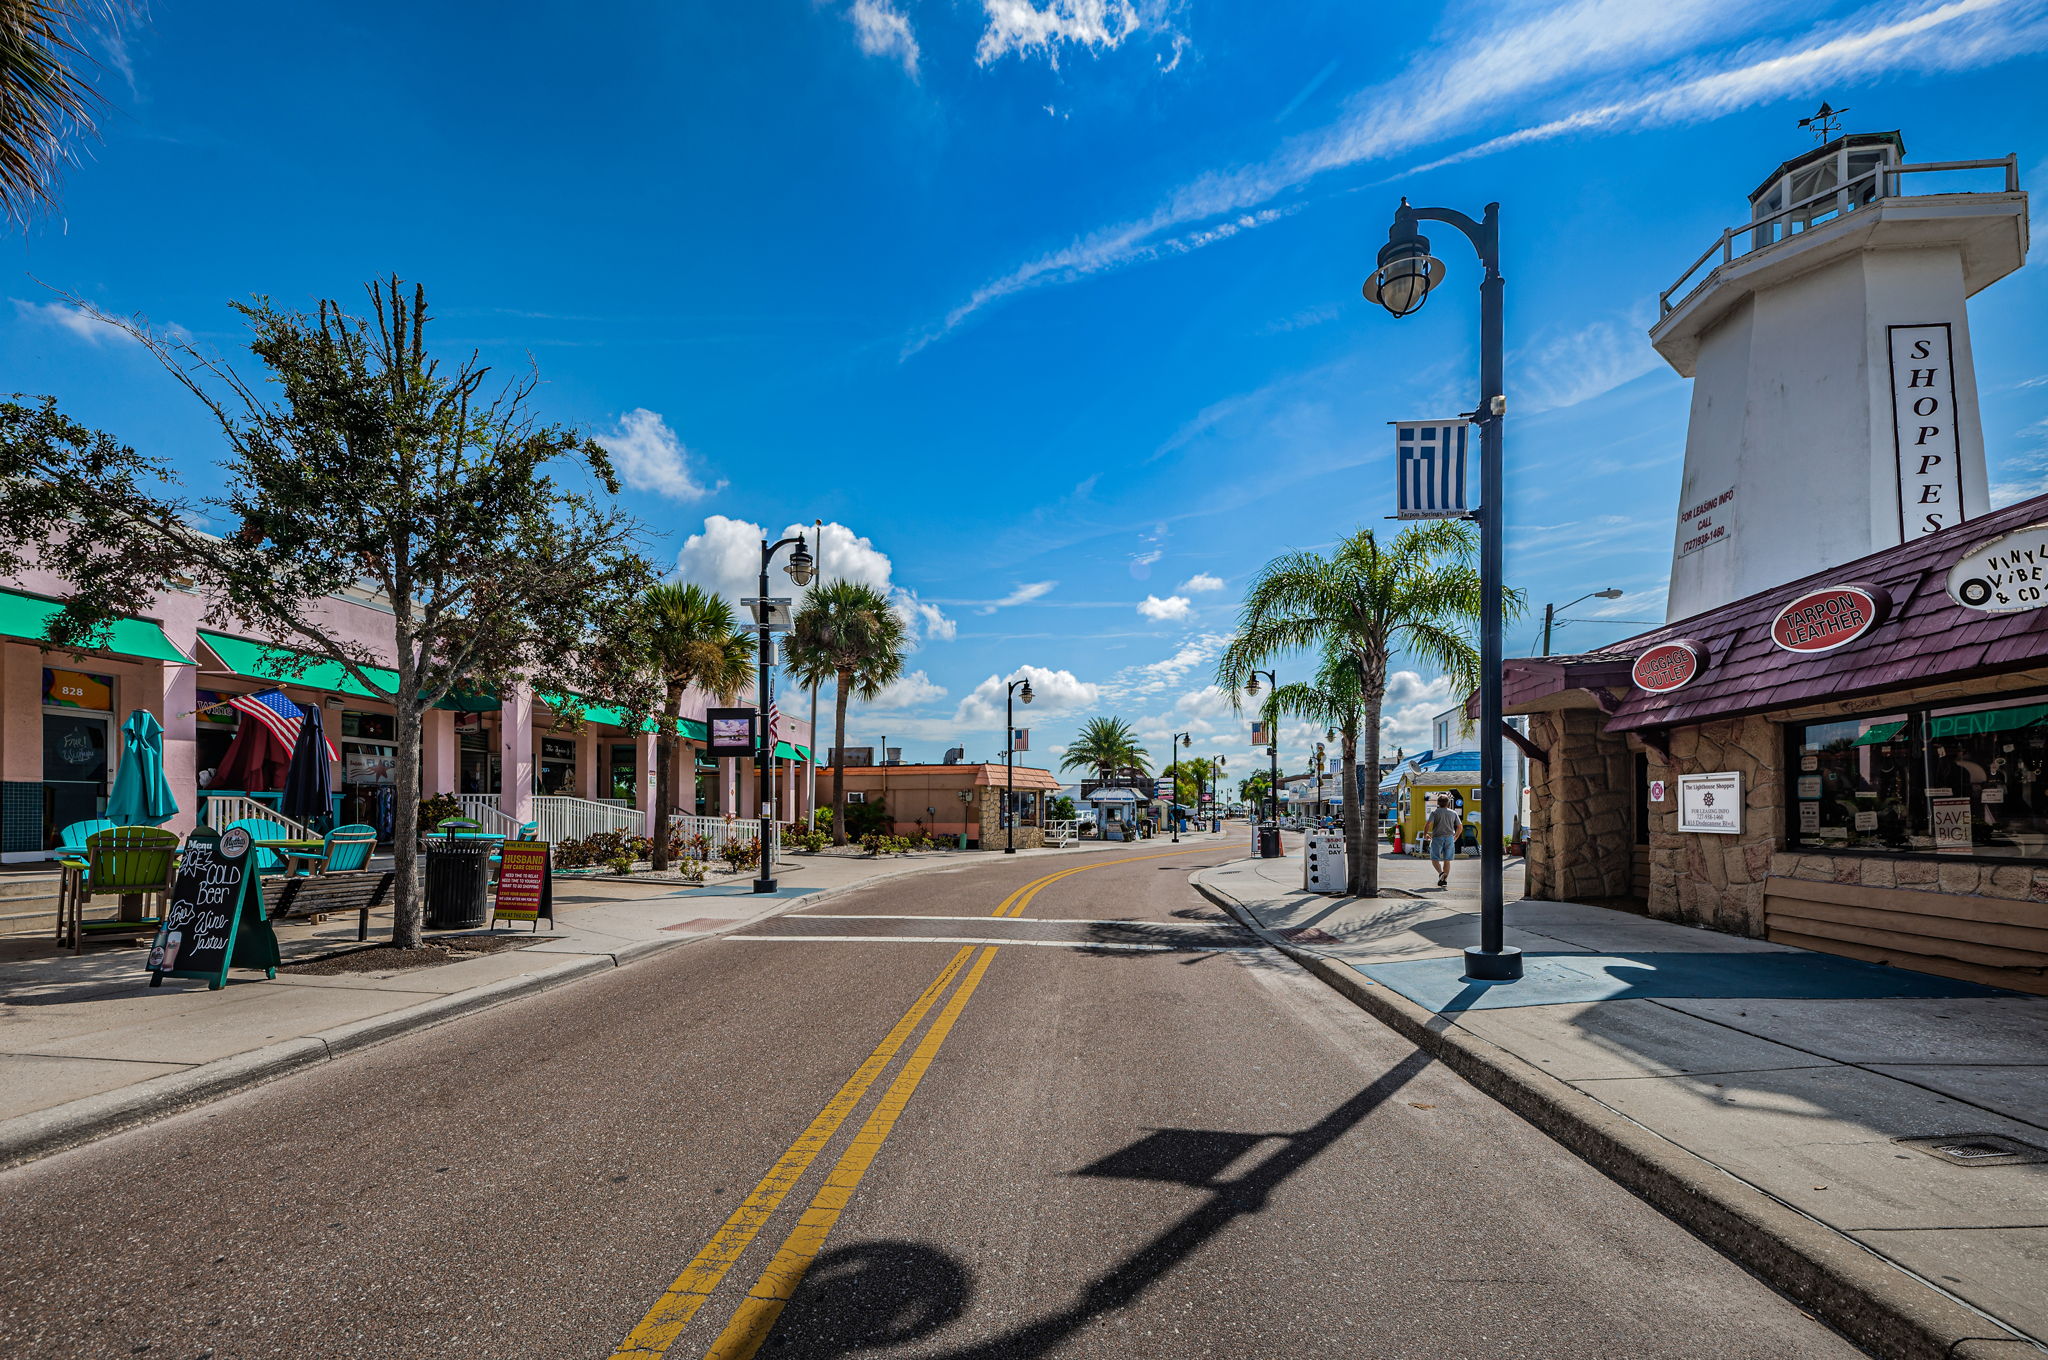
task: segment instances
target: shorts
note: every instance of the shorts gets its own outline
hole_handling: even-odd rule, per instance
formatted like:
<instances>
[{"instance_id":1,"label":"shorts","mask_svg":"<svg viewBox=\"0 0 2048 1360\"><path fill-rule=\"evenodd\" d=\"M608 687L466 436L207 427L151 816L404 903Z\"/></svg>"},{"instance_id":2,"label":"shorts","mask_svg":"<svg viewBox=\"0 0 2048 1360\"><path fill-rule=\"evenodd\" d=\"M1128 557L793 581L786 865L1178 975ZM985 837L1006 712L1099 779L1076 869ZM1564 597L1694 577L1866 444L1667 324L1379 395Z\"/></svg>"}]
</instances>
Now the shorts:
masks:
<instances>
[{"instance_id":1,"label":"shorts","mask_svg":"<svg viewBox=\"0 0 2048 1360\"><path fill-rule=\"evenodd\" d=\"M1438 835L1429 838L1429 857L1434 860L1450 860L1455 858L1456 837L1449 835Z\"/></svg>"}]
</instances>

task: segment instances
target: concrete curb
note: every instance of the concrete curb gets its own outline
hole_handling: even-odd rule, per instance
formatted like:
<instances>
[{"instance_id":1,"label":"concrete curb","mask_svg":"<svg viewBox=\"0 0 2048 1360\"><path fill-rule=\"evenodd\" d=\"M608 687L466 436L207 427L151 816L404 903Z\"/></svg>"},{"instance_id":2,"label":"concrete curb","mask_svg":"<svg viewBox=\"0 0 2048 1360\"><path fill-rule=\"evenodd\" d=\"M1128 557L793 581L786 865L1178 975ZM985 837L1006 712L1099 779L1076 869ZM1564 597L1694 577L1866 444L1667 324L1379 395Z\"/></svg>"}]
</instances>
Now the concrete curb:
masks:
<instances>
[{"instance_id":1,"label":"concrete curb","mask_svg":"<svg viewBox=\"0 0 2048 1360\"><path fill-rule=\"evenodd\" d=\"M561 964L522 976L497 980L398 1010L302 1036L0 1122L0 1172L180 1112L335 1058L683 947L754 926L767 919L876 885L928 872L949 863L951 857L921 862L851 883L830 886L796 899L774 899L777 908L702 935L630 941L614 949L567 955Z\"/></svg>"},{"instance_id":2,"label":"concrete curb","mask_svg":"<svg viewBox=\"0 0 2048 1360\"><path fill-rule=\"evenodd\" d=\"M1240 900L1202 880L1199 870L1188 881L1198 892L1358 1006L1677 1223L1884 1360L2012 1360L2045 1352L1936 1286L1882 1258L1845 1235L1614 1111L1593 1097L1359 974L1342 962L1294 945L1261 926Z\"/></svg>"}]
</instances>

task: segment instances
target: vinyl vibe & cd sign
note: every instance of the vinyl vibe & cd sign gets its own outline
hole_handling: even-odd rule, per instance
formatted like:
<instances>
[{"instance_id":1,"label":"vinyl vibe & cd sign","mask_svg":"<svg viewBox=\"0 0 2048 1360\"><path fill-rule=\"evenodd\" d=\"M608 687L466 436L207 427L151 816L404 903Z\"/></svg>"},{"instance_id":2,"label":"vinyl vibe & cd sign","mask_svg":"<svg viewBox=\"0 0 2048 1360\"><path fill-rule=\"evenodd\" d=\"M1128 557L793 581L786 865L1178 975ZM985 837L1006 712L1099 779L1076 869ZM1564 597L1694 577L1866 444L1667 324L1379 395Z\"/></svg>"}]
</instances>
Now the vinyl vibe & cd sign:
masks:
<instances>
[{"instance_id":1,"label":"vinyl vibe & cd sign","mask_svg":"<svg viewBox=\"0 0 2048 1360\"><path fill-rule=\"evenodd\" d=\"M2048 607L2048 523L2031 525L1974 546L1952 566L1946 582L1948 597L1966 608L1991 613L2018 612Z\"/></svg>"},{"instance_id":2,"label":"vinyl vibe & cd sign","mask_svg":"<svg viewBox=\"0 0 2048 1360\"><path fill-rule=\"evenodd\" d=\"M1650 693L1667 693L1679 689L1697 677L1706 664L1706 653L1701 645L1688 640L1674 640L1652 647L1636 659L1631 669L1631 679L1638 688Z\"/></svg>"},{"instance_id":3,"label":"vinyl vibe & cd sign","mask_svg":"<svg viewBox=\"0 0 2048 1360\"><path fill-rule=\"evenodd\" d=\"M1802 595L1783 606L1772 622L1771 639L1782 650L1803 654L1826 653L1855 641L1882 621L1888 609L1888 597L1877 587L1848 584L1825 587Z\"/></svg>"}]
</instances>

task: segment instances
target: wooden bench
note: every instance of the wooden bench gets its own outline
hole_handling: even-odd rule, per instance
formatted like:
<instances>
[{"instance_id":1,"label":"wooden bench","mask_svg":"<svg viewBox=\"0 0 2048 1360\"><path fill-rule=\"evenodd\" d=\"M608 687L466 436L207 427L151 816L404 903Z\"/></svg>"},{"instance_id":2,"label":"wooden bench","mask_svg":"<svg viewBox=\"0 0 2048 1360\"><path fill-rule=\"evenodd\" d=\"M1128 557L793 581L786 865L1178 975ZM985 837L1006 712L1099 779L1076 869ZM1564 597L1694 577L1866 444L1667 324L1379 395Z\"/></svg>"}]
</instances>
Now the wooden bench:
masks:
<instances>
[{"instance_id":1,"label":"wooden bench","mask_svg":"<svg viewBox=\"0 0 2048 1360\"><path fill-rule=\"evenodd\" d=\"M395 880L394 870L265 880L265 905L271 921L317 918L352 910L359 913L358 941L367 940L370 911L386 903ZM273 892L272 886L281 882L282 886Z\"/></svg>"}]
</instances>

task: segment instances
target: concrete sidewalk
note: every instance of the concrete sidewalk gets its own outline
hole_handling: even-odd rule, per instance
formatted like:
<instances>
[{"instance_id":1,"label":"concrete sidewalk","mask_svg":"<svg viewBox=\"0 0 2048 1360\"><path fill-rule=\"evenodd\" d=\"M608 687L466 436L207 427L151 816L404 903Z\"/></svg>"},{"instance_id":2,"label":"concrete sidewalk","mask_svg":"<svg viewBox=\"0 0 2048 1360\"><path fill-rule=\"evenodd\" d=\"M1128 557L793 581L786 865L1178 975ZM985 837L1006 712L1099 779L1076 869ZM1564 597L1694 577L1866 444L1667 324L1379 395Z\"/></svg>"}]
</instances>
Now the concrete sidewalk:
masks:
<instances>
[{"instance_id":1,"label":"concrete sidewalk","mask_svg":"<svg viewBox=\"0 0 2048 1360\"><path fill-rule=\"evenodd\" d=\"M1510 882L1506 940L1528 955L1523 981L1479 984L1462 978L1461 949L1478 941L1476 873L1461 861L1449 892L1437 892L1429 866L1383 860L1382 884L1417 895L1359 899L1302 893L1298 856L1243 861L1196 874L1197 885L1356 1000L1667 1212L1882 1356L2032 1355L2048 1337L2048 1000L1575 904L1517 901L1519 882Z\"/></svg>"},{"instance_id":2,"label":"concrete sidewalk","mask_svg":"<svg viewBox=\"0 0 2048 1360\"><path fill-rule=\"evenodd\" d=\"M703 888L647 879L557 876L554 929L543 926L530 945L436 966L328 975L234 971L226 988L211 992L203 981L172 978L151 989L145 965L147 942L89 945L81 956L55 949L46 938L0 940L0 1167L28 1160L384 1039L558 985L845 891L910 874L942 873L992 861L984 852L937 852L898 857L790 854L778 868L779 891L754 895L750 873L717 876ZM292 921L276 927L286 965L354 947L357 917L345 912L320 925ZM1120 846L1086 841L1063 850L1019 851L1018 858L1078 858ZM393 919L389 910L371 915L370 943L388 941ZM524 938L531 927L509 924L498 933Z\"/></svg>"}]
</instances>

